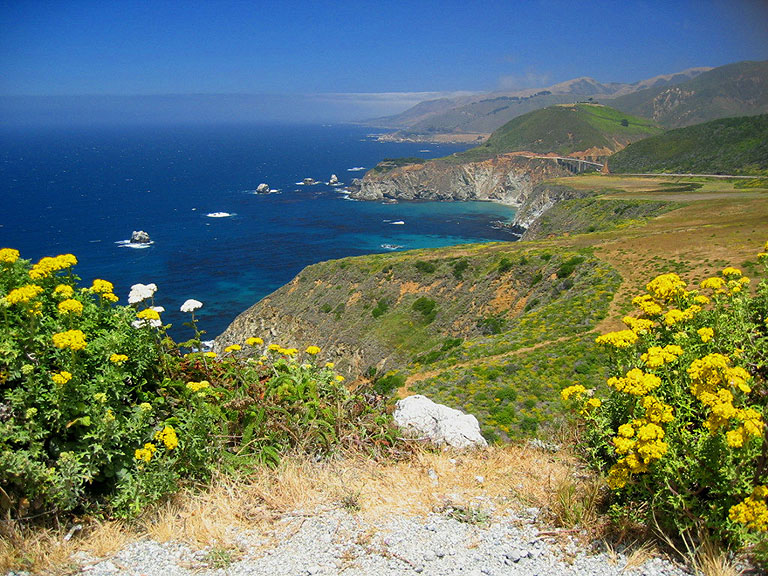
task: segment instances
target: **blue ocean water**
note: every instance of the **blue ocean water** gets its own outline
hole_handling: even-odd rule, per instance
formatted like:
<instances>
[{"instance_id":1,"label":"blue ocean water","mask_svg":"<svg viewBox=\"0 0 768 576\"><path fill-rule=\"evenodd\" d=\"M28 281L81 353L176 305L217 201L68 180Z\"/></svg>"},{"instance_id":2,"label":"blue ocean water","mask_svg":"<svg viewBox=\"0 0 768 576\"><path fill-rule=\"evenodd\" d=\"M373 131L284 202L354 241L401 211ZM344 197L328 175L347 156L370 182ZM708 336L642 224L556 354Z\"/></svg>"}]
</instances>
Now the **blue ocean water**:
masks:
<instances>
[{"instance_id":1,"label":"blue ocean water","mask_svg":"<svg viewBox=\"0 0 768 576\"><path fill-rule=\"evenodd\" d=\"M464 146L415 143L381 143L370 137L368 128L353 126L251 126L132 127L0 130L0 189L3 195L0 216L0 247L14 247L30 260L69 252L78 256L77 274L88 284L96 277L112 281L123 304L132 283L157 283L156 303L167 308L162 320L173 323L172 335L181 340L190 336L178 307L189 297L205 303L198 316L209 337L217 335L243 310L290 280L303 266L328 259L399 249L425 248L489 240L515 240L509 232L493 228L492 221L512 219L514 209L490 203L383 203L350 201L327 183L333 173L345 184L365 173L355 168L370 168L386 157L411 156L438 157L462 150ZM148 249L132 249L118 243L129 238L133 230L147 231L154 242ZM281 193L257 196L252 192L263 182ZM325 183L309 186L295 184L309 177ZM216 218L207 215L219 212L230 216Z\"/></svg>"}]
</instances>

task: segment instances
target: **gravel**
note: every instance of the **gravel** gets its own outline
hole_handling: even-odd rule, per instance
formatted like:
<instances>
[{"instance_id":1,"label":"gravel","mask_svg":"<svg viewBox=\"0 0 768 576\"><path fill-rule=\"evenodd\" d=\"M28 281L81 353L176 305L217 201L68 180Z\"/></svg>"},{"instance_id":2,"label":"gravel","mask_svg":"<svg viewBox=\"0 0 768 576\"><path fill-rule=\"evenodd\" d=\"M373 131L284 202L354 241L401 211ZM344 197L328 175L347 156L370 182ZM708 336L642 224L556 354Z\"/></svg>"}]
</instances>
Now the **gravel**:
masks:
<instances>
[{"instance_id":1,"label":"gravel","mask_svg":"<svg viewBox=\"0 0 768 576\"><path fill-rule=\"evenodd\" d=\"M133 542L109 558L77 557L81 575L94 576L129 575L140 576L224 575L231 576L299 576L318 575L379 576L417 574L428 576L491 576L498 575L533 576L616 576L630 574L653 576L684 576L690 573L663 558L651 558L634 567L622 553L596 552L587 548L569 532L547 531L536 524L538 509L530 508L497 516L488 516L481 522L473 523L459 520L446 513L434 513L425 517L399 516L382 517L373 522L363 520L359 515L340 509L284 515L268 533L245 532L235 535L237 544L234 549L212 547L196 550L179 541L163 543L147 540Z\"/></svg>"}]
</instances>

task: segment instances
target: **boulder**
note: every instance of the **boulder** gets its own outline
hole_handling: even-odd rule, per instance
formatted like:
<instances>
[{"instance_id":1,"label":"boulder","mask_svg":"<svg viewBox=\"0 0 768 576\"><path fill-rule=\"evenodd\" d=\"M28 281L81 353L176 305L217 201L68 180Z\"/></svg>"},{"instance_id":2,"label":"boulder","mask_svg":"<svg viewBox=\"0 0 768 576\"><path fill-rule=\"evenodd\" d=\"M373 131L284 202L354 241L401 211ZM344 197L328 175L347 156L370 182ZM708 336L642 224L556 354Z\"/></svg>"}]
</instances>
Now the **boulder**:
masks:
<instances>
[{"instance_id":1,"label":"boulder","mask_svg":"<svg viewBox=\"0 0 768 576\"><path fill-rule=\"evenodd\" d=\"M130 242L140 244L147 244L152 243L149 234L144 231L133 231L131 237Z\"/></svg>"},{"instance_id":2,"label":"boulder","mask_svg":"<svg viewBox=\"0 0 768 576\"><path fill-rule=\"evenodd\" d=\"M270 190L269 185L265 183L262 183L257 186L256 192L259 193L268 193Z\"/></svg>"},{"instance_id":3,"label":"boulder","mask_svg":"<svg viewBox=\"0 0 768 576\"><path fill-rule=\"evenodd\" d=\"M487 443L480 433L479 424L475 416L460 411L434 402L423 395L415 395L397 401L393 417L398 427L417 436L426 438L438 445L456 448L485 447Z\"/></svg>"},{"instance_id":4,"label":"boulder","mask_svg":"<svg viewBox=\"0 0 768 576\"><path fill-rule=\"evenodd\" d=\"M332 174L329 181L329 184L332 185L338 184L339 181L337 176L336 174Z\"/></svg>"}]
</instances>

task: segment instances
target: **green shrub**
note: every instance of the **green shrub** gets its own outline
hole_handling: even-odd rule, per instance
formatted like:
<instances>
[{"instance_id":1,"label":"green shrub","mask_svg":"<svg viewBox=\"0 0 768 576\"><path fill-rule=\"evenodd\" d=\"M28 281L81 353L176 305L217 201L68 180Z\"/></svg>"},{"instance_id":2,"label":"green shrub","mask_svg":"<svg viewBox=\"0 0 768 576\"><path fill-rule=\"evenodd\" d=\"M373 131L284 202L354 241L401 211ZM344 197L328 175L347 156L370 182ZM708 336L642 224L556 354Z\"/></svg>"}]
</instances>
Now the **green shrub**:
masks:
<instances>
[{"instance_id":1,"label":"green shrub","mask_svg":"<svg viewBox=\"0 0 768 576\"><path fill-rule=\"evenodd\" d=\"M100 513L132 517L152 502L176 492L179 482L207 480L214 468L250 467L255 463L273 464L289 448L321 455L344 443L375 452L393 445L397 437L383 406L348 390L330 364L315 363L319 348L311 346L303 353L270 344L267 356L250 360L238 357L241 345L228 346L223 355L197 351L183 355L165 332L158 309L152 307L156 285L137 285L132 288L128 306L115 305L112 283L96 279L89 288L78 287L78 277L71 271L77 260L71 255L45 258L33 266L13 249L0 248L0 495L0 512L7 517L39 516L54 513ZM190 312L194 338L184 345L199 350L201 335L193 314L202 304L191 299L182 306L182 312ZM245 345L262 346L262 340L254 336Z\"/></svg>"},{"instance_id":2,"label":"green shrub","mask_svg":"<svg viewBox=\"0 0 768 576\"><path fill-rule=\"evenodd\" d=\"M424 274L430 274L435 272L436 268L435 264L431 262L418 260L414 264L415 268L420 272Z\"/></svg>"},{"instance_id":3,"label":"green shrub","mask_svg":"<svg viewBox=\"0 0 768 576\"><path fill-rule=\"evenodd\" d=\"M412 308L413 310L421 313L426 324L430 324L435 319L437 312L436 302L430 298L424 297L420 297L413 303Z\"/></svg>"},{"instance_id":4,"label":"green shrub","mask_svg":"<svg viewBox=\"0 0 768 576\"><path fill-rule=\"evenodd\" d=\"M395 372L387 372L384 376L376 380L374 384L374 391L381 395L388 396L392 394L396 390L404 385L406 381L406 375L395 370Z\"/></svg>"},{"instance_id":5,"label":"green shrub","mask_svg":"<svg viewBox=\"0 0 768 576\"><path fill-rule=\"evenodd\" d=\"M511 270L514 265L510 260L505 257L500 260L500 261L497 267L498 273L503 274Z\"/></svg>"},{"instance_id":6,"label":"green shrub","mask_svg":"<svg viewBox=\"0 0 768 576\"><path fill-rule=\"evenodd\" d=\"M563 389L563 399L577 406L586 423L585 439L591 464L606 474L607 482L614 492L617 507L629 510L645 510L648 527L660 527L670 535L694 539L704 532L727 545L762 541L768 529L768 466L764 458L768 447L768 384L768 280L761 281L753 297L748 292L749 279L730 266L718 276L701 282L701 293L691 289L675 274L663 274L646 285L646 293L632 300L640 311L639 317L624 317L629 329L600 336L596 341L611 351L613 376L608 381L608 396L600 398L578 385ZM757 255L768 273L768 252Z\"/></svg>"},{"instance_id":7,"label":"green shrub","mask_svg":"<svg viewBox=\"0 0 768 576\"><path fill-rule=\"evenodd\" d=\"M462 259L453 264L452 268L454 277L459 280L463 279L463 274L469 266L468 260Z\"/></svg>"},{"instance_id":8,"label":"green shrub","mask_svg":"<svg viewBox=\"0 0 768 576\"><path fill-rule=\"evenodd\" d=\"M389 305L385 299L379 299L376 306L372 311L373 318L377 318L383 315L389 309Z\"/></svg>"},{"instance_id":9,"label":"green shrub","mask_svg":"<svg viewBox=\"0 0 768 576\"><path fill-rule=\"evenodd\" d=\"M493 335L502 333L506 325L506 319L500 316L483 317L477 321L477 325L483 335Z\"/></svg>"},{"instance_id":10,"label":"green shrub","mask_svg":"<svg viewBox=\"0 0 768 576\"><path fill-rule=\"evenodd\" d=\"M556 273L557 277L561 279L570 276L578 265L583 263L586 259L582 256L574 256L561 264Z\"/></svg>"}]
</instances>

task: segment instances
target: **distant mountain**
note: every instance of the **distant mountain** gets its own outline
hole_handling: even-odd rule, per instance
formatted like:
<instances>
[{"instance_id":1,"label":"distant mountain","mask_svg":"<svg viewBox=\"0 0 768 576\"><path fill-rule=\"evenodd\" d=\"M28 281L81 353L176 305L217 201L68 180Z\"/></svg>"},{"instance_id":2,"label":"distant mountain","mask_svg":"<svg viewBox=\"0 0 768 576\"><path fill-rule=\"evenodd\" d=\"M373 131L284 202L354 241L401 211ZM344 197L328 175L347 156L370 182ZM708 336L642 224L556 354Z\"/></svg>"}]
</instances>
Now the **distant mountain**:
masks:
<instances>
[{"instance_id":1,"label":"distant mountain","mask_svg":"<svg viewBox=\"0 0 768 576\"><path fill-rule=\"evenodd\" d=\"M628 113L653 119L664 127L673 128L693 125L719 118L768 113L768 60L759 62L742 62L719 67L702 73L694 78L672 86L657 86L618 97L610 101L611 106Z\"/></svg>"},{"instance_id":2,"label":"distant mountain","mask_svg":"<svg viewBox=\"0 0 768 576\"><path fill-rule=\"evenodd\" d=\"M650 120L625 114L606 105L580 103L554 106L531 112L513 119L495 131L483 145L453 156L458 159L470 160L483 156L489 156L519 151L524 151L544 154L553 153L560 155L601 158L611 154L633 142L661 133L662 129Z\"/></svg>"},{"instance_id":3,"label":"distant mountain","mask_svg":"<svg viewBox=\"0 0 768 576\"><path fill-rule=\"evenodd\" d=\"M368 124L401 130L401 136L461 133L488 134L514 118L535 110L558 104L572 103L576 101L616 96L650 88L666 87L695 77L712 68L692 68L678 73L659 76L630 84L622 83L602 83L588 77L580 77L547 87L509 92L499 92L425 101L398 115L370 120Z\"/></svg>"},{"instance_id":4,"label":"distant mountain","mask_svg":"<svg viewBox=\"0 0 768 576\"><path fill-rule=\"evenodd\" d=\"M721 119L674 130L634 143L609 158L608 163L611 172L624 173L647 173L651 172L723 174L759 174L768 170L768 114L752 116Z\"/></svg>"}]
</instances>

